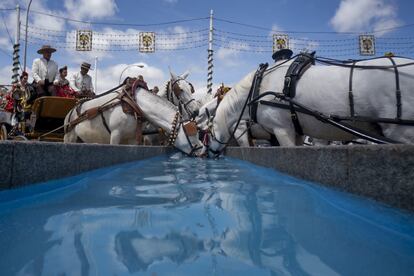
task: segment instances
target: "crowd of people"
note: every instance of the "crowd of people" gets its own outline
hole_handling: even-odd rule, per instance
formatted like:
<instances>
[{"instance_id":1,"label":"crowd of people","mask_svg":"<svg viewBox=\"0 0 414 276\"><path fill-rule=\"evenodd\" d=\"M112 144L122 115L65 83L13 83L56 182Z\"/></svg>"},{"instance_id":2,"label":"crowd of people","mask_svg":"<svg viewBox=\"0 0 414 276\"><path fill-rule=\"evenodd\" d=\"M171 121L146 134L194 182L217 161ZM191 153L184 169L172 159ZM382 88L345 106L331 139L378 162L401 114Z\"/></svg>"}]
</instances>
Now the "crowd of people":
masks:
<instances>
[{"instance_id":1,"label":"crowd of people","mask_svg":"<svg viewBox=\"0 0 414 276\"><path fill-rule=\"evenodd\" d=\"M13 85L10 91L5 98L6 102L4 109L10 112L16 112L19 107L26 109L30 108L30 103L36 98L44 96L53 96L70 98L85 97L94 97L95 95L91 76L87 74L91 68L91 64L83 62L80 67L80 71L72 74L68 80L68 69L66 65L59 68L57 63L52 58L52 54L57 50L49 45L44 45L36 52L43 57L38 58L33 61L32 71L33 83L29 84L28 81L29 76L27 72L22 72L17 83Z\"/></svg>"}]
</instances>

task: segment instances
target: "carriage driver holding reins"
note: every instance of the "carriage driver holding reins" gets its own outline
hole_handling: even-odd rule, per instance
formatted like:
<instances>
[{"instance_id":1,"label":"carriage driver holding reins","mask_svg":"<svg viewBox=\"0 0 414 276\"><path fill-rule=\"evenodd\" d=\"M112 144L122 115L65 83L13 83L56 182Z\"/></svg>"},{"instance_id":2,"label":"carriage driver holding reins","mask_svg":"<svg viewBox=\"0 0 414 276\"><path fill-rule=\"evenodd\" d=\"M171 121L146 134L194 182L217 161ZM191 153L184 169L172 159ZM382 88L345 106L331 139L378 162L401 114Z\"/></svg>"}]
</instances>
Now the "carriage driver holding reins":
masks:
<instances>
[{"instance_id":1,"label":"carriage driver holding reins","mask_svg":"<svg viewBox=\"0 0 414 276\"><path fill-rule=\"evenodd\" d=\"M42 58L38 58L34 60L32 67L32 72L38 96L46 96L55 95L55 88L53 84L57 80L58 72L58 64L51 59L52 53L57 50L48 45L43 45L36 53L44 55Z\"/></svg>"}]
</instances>

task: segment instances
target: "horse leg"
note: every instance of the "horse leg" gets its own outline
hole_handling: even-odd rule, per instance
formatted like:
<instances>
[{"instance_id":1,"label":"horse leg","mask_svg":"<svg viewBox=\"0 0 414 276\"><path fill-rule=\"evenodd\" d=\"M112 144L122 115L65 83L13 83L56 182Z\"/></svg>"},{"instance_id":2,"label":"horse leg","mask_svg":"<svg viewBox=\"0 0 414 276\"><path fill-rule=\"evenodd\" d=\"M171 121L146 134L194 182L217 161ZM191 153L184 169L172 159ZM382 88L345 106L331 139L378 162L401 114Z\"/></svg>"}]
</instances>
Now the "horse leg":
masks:
<instances>
[{"instance_id":1,"label":"horse leg","mask_svg":"<svg viewBox=\"0 0 414 276\"><path fill-rule=\"evenodd\" d=\"M113 145L119 145L121 142L121 134L119 130L114 130L111 132L110 139L110 144Z\"/></svg>"},{"instance_id":2,"label":"horse leg","mask_svg":"<svg viewBox=\"0 0 414 276\"><path fill-rule=\"evenodd\" d=\"M65 128L65 132L63 142L66 143L77 143L78 137L76 133L76 132L75 128L73 128L68 132L66 132L66 126ZM64 120L64 125L66 125L73 119L71 119L73 111L73 109L67 116Z\"/></svg>"},{"instance_id":3,"label":"horse leg","mask_svg":"<svg viewBox=\"0 0 414 276\"><path fill-rule=\"evenodd\" d=\"M240 122L235 132L235 138L237 138L237 142L240 147L248 147L250 146L248 134L247 130L247 126L246 121L240 121Z\"/></svg>"},{"instance_id":4,"label":"horse leg","mask_svg":"<svg viewBox=\"0 0 414 276\"><path fill-rule=\"evenodd\" d=\"M300 146L302 146L304 144L305 136L303 135L295 135L295 145Z\"/></svg>"},{"instance_id":5,"label":"horse leg","mask_svg":"<svg viewBox=\"0 0 414 276\"><path fill-rule=\"evenodd\" d=\"M75 130L73 130L67 133L65 133L64 138L64 143L77 143L77 136L75 132Z\"/></svg>"},{"instance_id":6,"label":"horse leg","mask_svg":"<svg viewBox=\"0 0 414 276\"><path fill-rule=\"evenodd\" d=\"M277 139L281 147L282 146L295 146L297 141L294 129L286 129L276 128L272 130Z\"/></svg>"}]
</instances>

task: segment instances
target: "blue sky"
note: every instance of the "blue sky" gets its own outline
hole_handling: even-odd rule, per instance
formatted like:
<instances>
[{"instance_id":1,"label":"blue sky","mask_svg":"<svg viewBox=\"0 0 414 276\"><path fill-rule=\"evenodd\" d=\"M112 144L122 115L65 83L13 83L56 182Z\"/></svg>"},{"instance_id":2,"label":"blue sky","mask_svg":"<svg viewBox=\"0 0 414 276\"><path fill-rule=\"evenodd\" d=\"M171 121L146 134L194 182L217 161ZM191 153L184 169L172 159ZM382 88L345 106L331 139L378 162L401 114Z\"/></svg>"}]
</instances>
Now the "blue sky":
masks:
<instances>
[{"instance_id":1,"label":"blue sky","mask_svg":"<svg viewBox=\"0 0 414 276\"><path fill-rule=\"evenodd\" d=\"M133 1L121 0L33 0L29 20L29 32L27 62L29 69L34 58L38 57L36 52L41 44L50 44L58 49L53 58L60 65L68 65L70 74L76 71L83 60L94 64L94 58L98 56L98 91L103 91L117 85L121 73L129 64L144 64L144 68L131 67L125 71L123 76L143 74L150 86L162 86L169 77L168 68L179 74L187 70L190 72L189 79L201 94L206 90L207 68L207 34L209 10L214 9L214 72L213 79L215 88L222 82L228 85L233 85L249 72L256 69L259 63L271 62L272 46L271 34L276 33L289 34L291 48L296 52L303 50L316 50L317 55L339 59L362 58L358 53L358 34L375 32L378 56L389 50L404 56L414 57L414 28L412 16L414 9L414 1L404 0L271 0L242 1L234 0L137 0ZM14 40L16 21L14 11L2 10L0 21L0 84L10 84L12 46L7 29ZM94 30L93 52L78 52L74 50L74 32L78 29ZM138 44L137 35L141 31L156 32L156 51L152 53L141 53L136 49ZM0 9L14 8L18 4L25 9L29 0L1 0ZM90 24L64 20L59 17L91 22L111 23L115 24ZM21 20L24 25L25 11L21 11ZM182 21L169 24L157 24L173 21ZM54 18L44 14L54 14ZM142 26L145 24L156 24L151 26ZM90 75L95 76L95 70ZM191 21L182 20L198 19Z\"/></svg>"}]
</instances>

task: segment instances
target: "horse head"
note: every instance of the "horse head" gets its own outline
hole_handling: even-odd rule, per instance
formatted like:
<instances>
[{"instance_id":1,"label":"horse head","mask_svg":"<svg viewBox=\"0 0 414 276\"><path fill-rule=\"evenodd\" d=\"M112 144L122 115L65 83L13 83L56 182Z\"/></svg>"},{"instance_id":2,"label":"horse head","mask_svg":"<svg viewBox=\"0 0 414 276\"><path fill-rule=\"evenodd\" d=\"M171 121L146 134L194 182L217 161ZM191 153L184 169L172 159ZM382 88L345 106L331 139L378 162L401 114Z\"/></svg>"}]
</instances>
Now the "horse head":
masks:
<instances>
[{"instance_id":1,"label":"horse head","mask_svg":"<svg viewBox=\"0 0 414 276\"><path fill-rule=\"evenodd\" d=\"M144 114L145 118L151 123L156 126L163 129L163 131L169 136L169 144L174 146L181 151L191 156L197 156L202 147L202 145L198 138L197 128L195 122L184 118L175 105L163 98L155 95L141 86L136 87L132 86L135 91L135 99L137 104Z\"/></svg>"},{"instance_id":2,"label":"horse head","mask_svg":"<svg viewBox=\"0 0 414 276\"><path fill-rule=\"evenodd\" d=\"M199 114L196 119L197 123L200 133L200 139L205 147L205 151L208 150L208 153L204 152L203 155L208 155L211 157L215 157L219 155L227 144L229 139L230 135L227 130L226 126L222 125L223 121L221 122L215 118L217 110L221 101L217 95L212 99L203 105L199 110Z\"/></svg>"},{"instance_id":3,"label":"horse head","mask_svg":"<svg viewBox=\"0 0 414 276\"><path fill-rule=\"evenodd\" d=\"M175 105L179 107L180 112L188 119L191 118L195 118L198 114L199 107L197 103L193 97L194 89L193 85L189 82L186 79L189 74L188 71L180 76L176 75L170 71L170 79L167 83L166 87L165 92L160 94L161 97L165 97L171 102Z\"/></svg>"}]
</instances>

